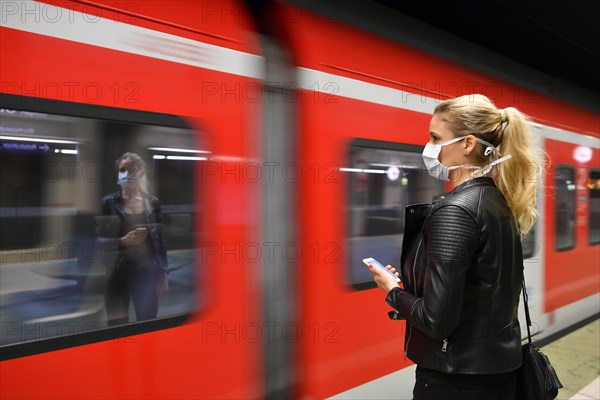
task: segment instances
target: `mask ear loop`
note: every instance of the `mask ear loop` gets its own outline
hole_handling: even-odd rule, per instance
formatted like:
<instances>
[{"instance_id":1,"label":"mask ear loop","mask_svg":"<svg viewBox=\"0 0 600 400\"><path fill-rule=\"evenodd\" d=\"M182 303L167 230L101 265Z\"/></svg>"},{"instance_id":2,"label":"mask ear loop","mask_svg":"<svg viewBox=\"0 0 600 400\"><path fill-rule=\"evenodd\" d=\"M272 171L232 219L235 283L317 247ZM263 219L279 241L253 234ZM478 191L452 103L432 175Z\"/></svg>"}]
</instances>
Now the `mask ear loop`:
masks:
<instances>
[{"instance_id":1,"label":"mask ear loop","mask_svg":"<svg viewBox=\"0 0 600 400\"><path fill-rule=\"evenodd\" d=\"M484 152L484 156L490 156L488 155L493 154L498 157L500 154L499 150L499 146L497 147L486 141L482 139L476 138L476 140L486 146L487 146Z\"/></svg>"},{"instance_id":2,"label":"mask ear loop","mask_svg":"<svg viewBox=\"0 0 600 400\"><path fill-rule=\"evenodd\" d=\"M493 167L498 164L512 158L512 155L509 154L496 160L490 163L478 170L472 173L473 178L484 176L491 172Z\"/></svg>"},{"instance_id":3,"label":"mask ear loop","mask_svg":"<svg viewBox=\"0 0 600 400\"><path fill-rule=\"evenodd\" d=\"M477 141L488 147L484 151L484 156L488 156L493 155L496 159L492 161L485 166L480 168L476 171L471 174L473 178L485 176L491 172L493 167L498 164L513 157L510 154L500 158L500 145L496 147L490 143L482 139L477 138ZM504 110L500 110L503 117L503 124L507 124L507 121L505 119Z\"/></svg>"}]
</instances>

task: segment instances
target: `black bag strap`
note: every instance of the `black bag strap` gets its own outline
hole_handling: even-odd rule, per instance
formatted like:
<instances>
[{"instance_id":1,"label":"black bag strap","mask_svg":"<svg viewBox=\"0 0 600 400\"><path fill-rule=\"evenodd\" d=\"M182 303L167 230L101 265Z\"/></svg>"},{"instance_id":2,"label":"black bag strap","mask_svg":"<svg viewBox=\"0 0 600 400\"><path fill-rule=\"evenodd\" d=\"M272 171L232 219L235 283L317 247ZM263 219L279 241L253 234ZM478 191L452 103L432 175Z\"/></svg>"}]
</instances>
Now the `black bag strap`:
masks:
<instances>
[{"instance_id":1,"label":"black bag strap","mask_svg":"<svg viewBox=\"0 0 600 400\"><path fill-rule=\"evenodd\" d=\"M532 324L531 322L528 304L528 297L525 282L525 278L523 278L522 289L524 304L524 308L526 319L528 338L529 347L537 351L544 361L543 364L545 368L545 377L547 380L546 395L551 393L550 389L554 390L552 396L547 398L556 398L559 388L564 388L558 377L555 370L551 364L547 356L542 353L536 346L532 344L530 328ZM526 344L522 347L525 348Z\"/></svg>"},{"instance_id":2,"label":"black bag strap","mask_svg":"<svg viewBox=\"0 0 600 400\"><path fill-rule=\"evenodd\" d=\"M529 309L528 304L528 297L526 289L525 279L523 278L522 286L522 290L524 303L524 308L526 319L527 330L528 338L528 343L531 344L532 342L531 337L530 326L532 325L530 317Z\"/></svg>"}]
</instances>

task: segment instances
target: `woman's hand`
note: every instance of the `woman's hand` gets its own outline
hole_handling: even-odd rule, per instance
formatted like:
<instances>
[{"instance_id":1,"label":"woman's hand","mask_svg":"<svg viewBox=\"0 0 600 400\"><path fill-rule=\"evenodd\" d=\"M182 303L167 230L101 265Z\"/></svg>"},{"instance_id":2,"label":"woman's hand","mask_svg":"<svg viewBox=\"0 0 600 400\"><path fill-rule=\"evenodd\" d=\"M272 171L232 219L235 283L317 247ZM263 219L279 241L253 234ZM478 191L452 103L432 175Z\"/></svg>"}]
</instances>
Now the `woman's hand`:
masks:
<instances>
[{"instance_id":1,"label":"woman's hand","mask_svg":"<svg viewBox=\"0 0 600 400\"><path fill-rule=\"evenodd\" d=\"M142 243L145 239L148 233L148 228L138 228L129 232L124 236L120 240L120 244L123 246L127 246L136 245Z\"/></svg>"},{"instance_id":2,"label":"woman's hand","mask_svg":"<svg viewBox=\"0 0 600 400\"><path fill-rule=\"evenodd\" d=\"M391 290L396 287L399 287L399 284L395 281L393 277L383 271L379 268L374 268L369 266L374 276L374 280L377 285L383 292L387 294ZM390 265L387 265L386 268L397 276L399 275L395 268Z\"/></svg>"}]
</instances>

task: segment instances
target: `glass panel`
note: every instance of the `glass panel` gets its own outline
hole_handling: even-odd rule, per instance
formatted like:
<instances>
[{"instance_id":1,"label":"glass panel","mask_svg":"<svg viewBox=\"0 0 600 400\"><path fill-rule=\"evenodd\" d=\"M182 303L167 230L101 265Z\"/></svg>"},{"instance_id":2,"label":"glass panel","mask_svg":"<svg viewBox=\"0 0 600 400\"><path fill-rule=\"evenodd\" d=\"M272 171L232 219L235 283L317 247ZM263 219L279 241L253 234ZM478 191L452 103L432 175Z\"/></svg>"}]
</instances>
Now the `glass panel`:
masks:
<instances>
[{"instance_id":1,"label":"glass panel","mask_svg":"<svg viewBox=\"0 0 600 400\"><path fill-rule=\"evenodd\" d=\"M575 241L575 174L573 166L557 166L556 170L555 185L556 194L555 195L555 246L556 250L568 250L574 247Z\"/></svg>"},{"instance_id":2,"label":"glass panel","mask_svg":"<svg viewBox=\"0 0 600 400\"><path fill-rule=\"evenodd\" d=\"M195 197L195 165L205 159L206 152L190 129L3 109L0 130L0 303L1 345L87 332L107 327L107 302L117 309L119 317L112 324L125 324L144 319L154 319L190 313L198 302L194 287L197 255L195 248L201 204ZM140 208L125 209L117 179L116 158L127 152L137 153L145 163L146 194L134 194ZM141 228L143 241L135 247L118 244L118 240L135 228ZM168 270L169 292L156 304L156 298L163 270ZM141 121L146 114L135 114Z\"/></svg>"},{"instance_id":3,"label":"glass panel","mask_svg":"<svg viewBox=\"0 0 600 400\"><path fill-rule=\"evenodd\" d=\"M346 174L349 202L347 211L348 233L346 240L348 277L349 283L357 288L373 287L372 274L362 263L362 258L373 257L384 265L389 264L399 267L404 227L404 212L407 205L421 203L431 203L432 197L444 191L443 183L432 178L425 169L420 151L398 150L388 148L393 145L386 142L384 148L366 147L354 144L350 147L348 167L340 168L341 172Z\"/></svg>"}]
</instances>

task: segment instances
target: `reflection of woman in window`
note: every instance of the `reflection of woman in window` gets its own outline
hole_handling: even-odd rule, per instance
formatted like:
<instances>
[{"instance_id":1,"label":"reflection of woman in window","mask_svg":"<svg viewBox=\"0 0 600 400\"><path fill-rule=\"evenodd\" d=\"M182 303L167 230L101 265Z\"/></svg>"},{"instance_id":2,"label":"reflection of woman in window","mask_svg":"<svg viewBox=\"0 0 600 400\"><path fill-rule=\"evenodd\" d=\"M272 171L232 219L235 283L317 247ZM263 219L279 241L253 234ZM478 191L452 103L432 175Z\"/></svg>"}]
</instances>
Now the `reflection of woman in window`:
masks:
<instances>
[{"instance_id":1,"label":"reflection of woman in window","mask_svg":"<svg viewBox=\"0 0 600 400\"><path fill-rule=\"evenodd\" d=\"M160 205L158 199L146 193L145 164L141 157L134 153L125 153L117 160L118 180L121 190L103 197L101 201L96 233L107 267L107 283L105 297L108 326L127 323L129 304L132 300L137 321L157 318L158 303L168 290L166 245Z\"/></svg>"}]
</instances>

